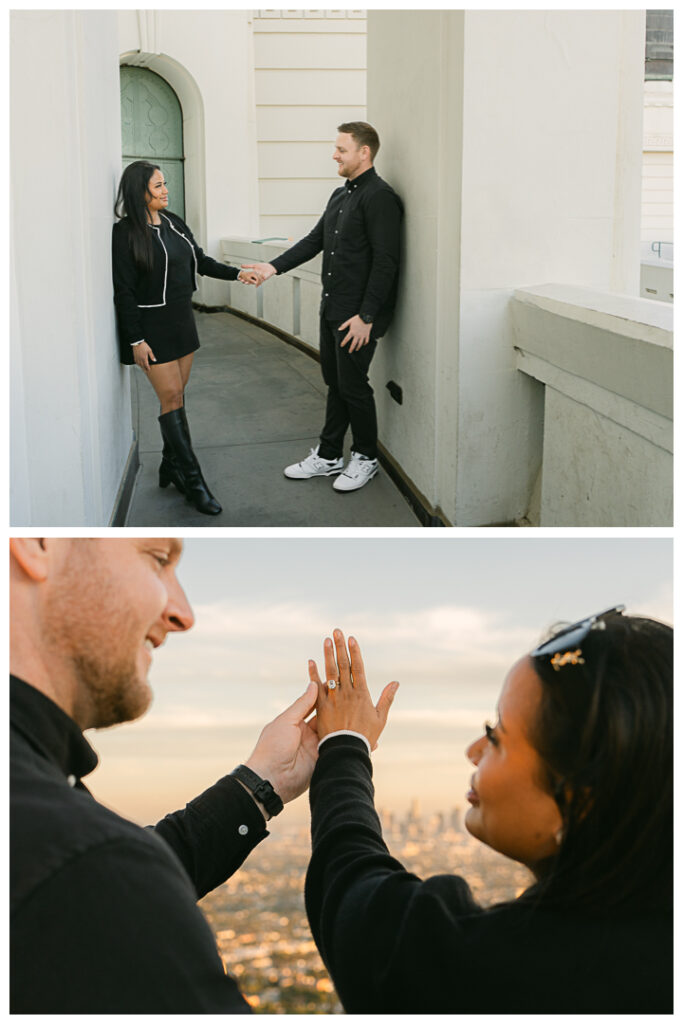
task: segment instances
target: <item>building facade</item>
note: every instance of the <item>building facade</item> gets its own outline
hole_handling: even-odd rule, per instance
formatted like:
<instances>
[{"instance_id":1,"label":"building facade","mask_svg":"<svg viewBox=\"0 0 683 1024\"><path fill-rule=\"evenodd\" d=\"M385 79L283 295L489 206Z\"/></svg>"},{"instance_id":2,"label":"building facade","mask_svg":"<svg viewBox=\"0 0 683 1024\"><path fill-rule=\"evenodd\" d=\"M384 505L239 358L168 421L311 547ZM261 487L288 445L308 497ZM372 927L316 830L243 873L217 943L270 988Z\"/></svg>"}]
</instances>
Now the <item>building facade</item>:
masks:
<instances>
[{"instance_id":1,"label":"building facade","mask_svg":"<svg viewBox=\"0 0 683 1024\"><path fill-rule=\"evenodd\" d=\"M337 180L330 154L337 123L365 116L379 126L382 144L377 167L406 200L404 283L396 319L373 364L385 454L427 507L455 526L513 522L527 516L543 462L544 383L518 370L511 302L515 290L551 283L637 297L640 272L645 12L311 11L128 11L13 11L11 29L12 147L11 525L104 525L121 522L137 459L126 370L117 361L109 260L113 198L123 162L139 150L168 159L186 218L209 254L258 257L286 246L313 225ZM284 328L314 347L315 267L302 268L298 322ZM255 294L236 296L225 283L203 279L197 299L206 306L257 302ZM260 306L245 310L275 324L289 284L275 280L261 290ZM404 403L398 407L384 386L391 379L403 385ZM46 92L32 71L38 60L52 84ZM148 125L142 143L134 137L138 121ZM654 180L655 161L647 164L646 181ZM661 220L647 231L666 232ZM661 96L660 81L647 86Z\"/></svg>"}]
</instances>

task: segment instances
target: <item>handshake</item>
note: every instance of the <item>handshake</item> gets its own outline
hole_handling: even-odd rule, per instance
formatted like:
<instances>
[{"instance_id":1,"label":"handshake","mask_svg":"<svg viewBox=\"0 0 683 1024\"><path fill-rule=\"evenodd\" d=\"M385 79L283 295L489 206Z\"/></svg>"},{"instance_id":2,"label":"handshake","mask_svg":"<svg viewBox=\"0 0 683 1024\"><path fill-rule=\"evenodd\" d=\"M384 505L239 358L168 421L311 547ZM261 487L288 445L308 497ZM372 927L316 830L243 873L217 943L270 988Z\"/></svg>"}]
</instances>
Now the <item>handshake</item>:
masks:
<instances>
[{"instance_id":1,"label":"handshake","mask_svg":"<svg viewBox=\"0 0 683 1024\"><path fill-rule=\"evenodd\" d=\"M259 286L270 277L276 274L276 270L271 263L255 263L253 264L243 264L237 278L242 283Z\"/></svg>"}]
</instances>

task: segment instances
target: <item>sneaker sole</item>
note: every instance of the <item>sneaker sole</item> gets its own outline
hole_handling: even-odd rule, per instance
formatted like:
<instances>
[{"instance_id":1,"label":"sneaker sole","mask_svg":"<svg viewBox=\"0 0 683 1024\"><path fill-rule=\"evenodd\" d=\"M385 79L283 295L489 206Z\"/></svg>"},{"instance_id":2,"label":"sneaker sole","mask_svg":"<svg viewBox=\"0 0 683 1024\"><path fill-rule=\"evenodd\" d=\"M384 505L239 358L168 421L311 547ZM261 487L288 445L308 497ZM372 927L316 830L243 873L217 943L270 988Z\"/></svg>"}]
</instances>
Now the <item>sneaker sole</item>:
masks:
<instances>
[{"instance_id":1,"label":"sneaker sole","mask_svg":"<svg viewBox=\"0 0 683 1024\"><path fill-rule=\"evenodd\" d=\"M361 489L368 483L378 475L378 468L374 473L367 478L364 482L354 487L348 488L338 488L333 486L333 489L338 493L352 493L357 490Z\"/></svg>"},{"instance_id":2,"label":"sneaker sole","mask_svg":"<svg viewBox=\"0 0 683 1024\"><path fill-rule=\"evenodd\" d=\"M298 479L303 480L312 479L318 477L328 477L340 474L343 472L343 467L332 470L326 472L314 473L304 476L297 476L291 475L284 471L284 476L289 479Z\"/></svg>"}]
</instances>

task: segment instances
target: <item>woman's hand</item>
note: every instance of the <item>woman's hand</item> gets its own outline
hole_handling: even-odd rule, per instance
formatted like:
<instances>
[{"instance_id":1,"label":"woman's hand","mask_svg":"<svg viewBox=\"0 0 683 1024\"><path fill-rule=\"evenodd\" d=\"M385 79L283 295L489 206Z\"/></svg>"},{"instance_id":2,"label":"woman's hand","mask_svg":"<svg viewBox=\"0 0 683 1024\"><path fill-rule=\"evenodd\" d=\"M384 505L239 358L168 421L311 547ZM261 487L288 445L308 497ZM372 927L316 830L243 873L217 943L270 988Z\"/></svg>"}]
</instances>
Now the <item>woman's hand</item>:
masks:
<instances>
[{"instance_id":1,"label":"woman's hand","mask_svg":"<svg viewBox=\"0 0 683 1024\"><path fill-rule=\"evenodd\" d=\"M133 347L133 354L135 362L143 371L148 372L150 368L150 363L156 363L156 359L150 347L146 342L143 341Z\"/></svg>"},{"instance_id":2,"label":"woman's hand","mask_svg":"<svg viewBox=\"0 0 683 1024\"><path fill-rule=\"evenodd\" d=\"M318 737L320 741L329 733L341 730L351 730L359 733L367 738L372 750L376 748L379 737L385 726L390 708L399 686L397 681L389 683L384 689L376 705L372 701L366 682L364 666L359 646L354 638L350 636L348 653L342 632L338 629L333 632L334 644L330 638L326 638L324 644L325 674L326 682L321 682L315 661L309 661L309 673L311 680L318 685L317 713L316 717ZM330 687L330 681L336 682L336 686Z\"/></svg>"},{"instance_id":3,"label":"woman's hand","mask_svg":"<svg viewBox=\"0 0 683 1024\"><path fill-rule=\"evenodd\" d=\"M238 274L237 280L243 283L257 286L261 284L262 280L261 276L256 271L240 270Z\"/></svg>"}]
</instances>

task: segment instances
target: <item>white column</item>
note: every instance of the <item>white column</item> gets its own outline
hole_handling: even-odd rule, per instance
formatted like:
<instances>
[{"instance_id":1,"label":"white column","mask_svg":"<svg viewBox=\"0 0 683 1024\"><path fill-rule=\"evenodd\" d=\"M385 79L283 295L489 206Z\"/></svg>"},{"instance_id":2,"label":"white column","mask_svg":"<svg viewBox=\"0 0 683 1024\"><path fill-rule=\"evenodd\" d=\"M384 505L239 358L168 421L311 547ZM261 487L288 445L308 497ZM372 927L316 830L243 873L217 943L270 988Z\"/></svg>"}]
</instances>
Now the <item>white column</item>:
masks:
<instances>
[{"instance_id":1,"label":"white column","mask_svg":"<svg viewBox=\"0 0 683 1024\"><path fill-rule=\"evenodd\" d=\"M11 12L11 63L12 289L11 442L12 476L11 521L13 526L57 526L108 525L133 438L127 372L120 366L116 341L110 265L112 209L120 168L120 128L116 17L112 12L46 11Z\"/></svg>"},{"instance_id":2,"label":"white column","mask_svg":"<svg viewBox=\"0 0 683 1024\"><path fill-rule=\"evenodd\" d=\"M368 117L383 139L377 169L401 193L406 204L405 260L398 315L376 356L373 380L378 398L382 440L421 492L457 526L509 523L524 514L542 453L542 389L516 371L509 304L514 288L554 281L638 294L638 238L644 35L643 11L371 11L368 16ZM403 386L404 404L397 407L384 388L391 377Z\"/></svg>"}]
</instances>

